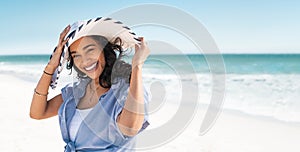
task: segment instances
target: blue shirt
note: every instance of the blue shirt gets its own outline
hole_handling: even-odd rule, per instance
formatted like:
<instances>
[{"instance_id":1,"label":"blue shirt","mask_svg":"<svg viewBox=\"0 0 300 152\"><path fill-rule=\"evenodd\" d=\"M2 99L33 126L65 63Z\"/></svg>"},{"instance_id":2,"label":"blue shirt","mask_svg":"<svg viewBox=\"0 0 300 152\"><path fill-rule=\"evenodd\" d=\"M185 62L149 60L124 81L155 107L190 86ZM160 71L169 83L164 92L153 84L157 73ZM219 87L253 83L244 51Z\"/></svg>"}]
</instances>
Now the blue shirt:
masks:
<instances>
[{"instance_id":1,"label":"blue shirt","mask_svg":"<svg viewBox=\"0 0 300 152\"><path fill-rule=\"evenodd\" d=\"M117 117L123 109L128 94L129 88L129 84L123 79L118 79L117 83L112 85L110 89L100 97L98 103L94 107L92 111L88 114L81 124L79 128L76 136L74 141L71 141L69 137L69 126L73 116L74 116L76 110L76 106L85 93L85 89L87 85L90 81L90 79L84 79L80 81L72 84L69 84L62 89L62 94L63 102L59 109L58 114L59 118L59 122L63 139L67 145L65 147L65 152L85 151L86 152L91 151L95 152L96 151L134 151L135 141L135 136L131 137L123 135L119 129L117 125ZM148 119L148 103L151 97L151 96L144 86L144 95L145 111L144 122L139 132L143 131L149 124Z\"/></svg>"}]
</instances>

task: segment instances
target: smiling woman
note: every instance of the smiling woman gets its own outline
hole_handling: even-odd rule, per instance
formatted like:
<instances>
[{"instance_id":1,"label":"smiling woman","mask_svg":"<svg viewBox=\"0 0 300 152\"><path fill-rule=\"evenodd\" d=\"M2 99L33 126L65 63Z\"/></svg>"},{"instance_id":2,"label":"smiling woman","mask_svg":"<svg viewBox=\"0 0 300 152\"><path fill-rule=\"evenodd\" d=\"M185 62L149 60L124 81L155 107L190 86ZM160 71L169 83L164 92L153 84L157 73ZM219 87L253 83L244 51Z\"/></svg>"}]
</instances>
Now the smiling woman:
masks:
<instances>
[{"instance_id":1,"label":"smiling woman","mask_svg":"<svg viewBox=\"0 0 300 152\"><path fill-rule=\"evenodd\" d=\"M131 70L131 65L124 62L122 58L124 55L124 50L116 43L122 43L120 38L117 38L114 43L109 42L105 37L101 36L87 36L81 38L77 41L73 43L70 47L68 51L70 55L68 58L70 59L67 65L67 69L71 69L74 68L78 74L78 78L79 77L83 78L88 76L95 78L95 75L100 75L99 82L102 87L106 88L111 86L112 77L122 77L129 82L129 78ZM86 61L90 63L83 63L85 62L84 58L89 58L93 61ZM74 62L80 64L74 66ZM83 44L87 44L84 47ZM75 49L77 48L83 48L81 49ZM86 70L86 73L82 72ZM115 52L119 52L116 54ZM98 71L95 70L98 69ZM114 72L111 71L114 70ZM118 58L117 56L118 53Z\"/></svg>"},{"instance_id":2,"label":"smiling woman","mask_svg":"<svg viewBox=\"0 0 300 152\"><path fill-rule=\"evenodd\" d=\"M133 151L135 143L135 136L149 125L147 113L147 106L150 96L147 90L143 87L142 74L142 67L144 62L149 54L149 50L143 38L134 38L128 27L124 26L121 22L112 20L111 18L96 18L78 24L73 24L72 28L68 25L60 35L59 42L35 89L31 104L30 113L31 118L38 119L45 119L59 114L59 122L63 139L66 143L65 152L76 151L99 151L103 150L114 151ZM68 85L63 88L60 94L47 101L48 89L50 85L52 77L56 79L58 78L55 72L60 72L61 58L67 58L67 69L75 69L78 74L79 81ZM134 42L135 50L131 65L122 61L125 46L129 46L126 39L121 39L124 35L129 38ZM104 32L100 25L108 25L110 35ZM122 26L123 34L119 35L120 31L115 29ZM123 44L122 40L125 40Z\"/></svg>"},{"instance_id":3,"label":"smiling woman","mask_svg":"<svg viewBox=\"0 0 300 152\"><path fill-rule=\"evenodd\" d=\"M103 71L106 63L104 58L103 47L105 43L103 44L99 44L103 41L98 41L98 44L93 38L89 37L82 37L71 45L69 49L70 56L71 58L70 62L71 62L68 67L69 69L72 68L73 62L75 63L75 66L78 72L84 73L88 76L93 79L97 78L97 75L100 75ZM108 42L106 39L106 43ZM110 51L113 52L113 50Z\"/></svg>"}]
</instances>

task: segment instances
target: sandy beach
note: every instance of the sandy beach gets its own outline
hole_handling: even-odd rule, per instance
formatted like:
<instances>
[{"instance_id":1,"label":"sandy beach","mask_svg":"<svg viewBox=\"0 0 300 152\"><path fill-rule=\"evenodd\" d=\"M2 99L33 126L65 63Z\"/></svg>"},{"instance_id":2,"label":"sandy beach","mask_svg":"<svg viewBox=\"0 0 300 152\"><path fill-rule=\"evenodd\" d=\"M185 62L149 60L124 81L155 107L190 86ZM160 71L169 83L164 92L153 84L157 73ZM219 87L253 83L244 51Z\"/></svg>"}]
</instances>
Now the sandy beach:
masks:
<instances>
[{"instance_id":1,"label":"sandy beach","mask_svg":"<svg viewBox=\"0 0 300 152\"><path fill-rule=\"evenodd\" d=\"M203 136L198 135L202 119L204 115L205 109L200 107L197 114L189 126L176 138L170 142L160 147L146 151L189 151L212 152L265 152L270 151L275 152L290 151L300 151L299 141L300 133L300 125L287 123L267 118L249 116L238 112L228 111L223 111L215 124L211 130ZM47 152L63 151L64 143L61 137L57 117L44 120L34 120L29 117L29 109L35 83L23 80L19 78L1 73L0 78L1 84L0 107L1 114L0 117L1 122L0 129L0 147L1 151L36 152L43 151Z\"/></svg>"},{"instance_id":2,"label":"sandy beach","mask_svg":"<svg viewBox=\"0 0 300 152\"><path fill-rule=\"evenodd\" d=\"M1 134L0 143L1 141L0 148L4 151L11 152L22 151L27 152L32 151L63 151L64 144L61 138L58 122L58 117L54 117L46 120L34 120L29 117L29 109L35 83L31 83L9 75L0 75L1 83L1 89L0 104L1 112L0 119L2 123L0 127Z\"/></svg>"}]
</instances>

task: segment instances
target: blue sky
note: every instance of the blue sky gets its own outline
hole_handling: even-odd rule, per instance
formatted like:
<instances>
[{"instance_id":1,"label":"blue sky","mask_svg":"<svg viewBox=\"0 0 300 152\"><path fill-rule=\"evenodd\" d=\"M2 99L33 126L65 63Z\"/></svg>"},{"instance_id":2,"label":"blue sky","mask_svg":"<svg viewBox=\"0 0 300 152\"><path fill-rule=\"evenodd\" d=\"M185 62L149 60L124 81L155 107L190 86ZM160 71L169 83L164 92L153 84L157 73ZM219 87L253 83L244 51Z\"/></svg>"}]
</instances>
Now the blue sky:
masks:
<instances>
[{"instance_id":1,"label":"blue sky","mask_svg":"<svg viewBox=\"0 0 300 152\"><path fill-rule=\"evenodd\" d=\"M49 54L57 42L58 36L60 32L66 25L78 20L88 19L99 16L106 16L119 9L139 4L148 3L155 3L173 6L185 11L196 18L204 25L214 38L222 53L300 53L300 2L296 0L287 0L283 1L271 0L258 0L246 1L236 0L218 1L214 0L198 1L173 1L175 0L160 1L132 0L127 2L122 0L108 1L93 0L85 1L67 0L61 1L55 0L47 1L38 1L28 0L24 1L2 0L0 3L0 15L1 19L0 30L0 54ZM148 28L137 29L138 34L145 36L146 38L160 40L159 36L155 37L154 31L158 32L169 32L166 30L160 29L156 27ZM185 45L190 45L187 43L176 43L181 38L174 38L174 35L166 38L185 48L187 52L193 52L193 48Z\"/></svg>"}]
</instances>

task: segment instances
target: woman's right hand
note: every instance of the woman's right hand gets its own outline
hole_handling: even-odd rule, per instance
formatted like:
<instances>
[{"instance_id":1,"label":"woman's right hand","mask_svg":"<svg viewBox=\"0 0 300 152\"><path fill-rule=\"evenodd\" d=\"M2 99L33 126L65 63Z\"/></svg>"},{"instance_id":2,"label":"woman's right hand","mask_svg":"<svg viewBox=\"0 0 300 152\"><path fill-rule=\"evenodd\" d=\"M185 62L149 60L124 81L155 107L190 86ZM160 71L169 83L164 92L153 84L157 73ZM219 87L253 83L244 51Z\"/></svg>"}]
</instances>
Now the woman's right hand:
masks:
<instances>
[{"instance_id":1,"label":"woman's right hand","mask_svg":"<svg viewBox=\"0 0 300 152\"><path fill-rule=\"evenodd\" d=\"M70 25L68 25L61 33L59 39L58 44L55 50L52 54L52 56L45 70L46 72L50 73L54 73L55 69L58 67L60 60L61 55L63 50L64 45L66 44L69 38L68 38L64 40L65 36L66 36L70 29Z\"/></svg>"}]
</instances>

